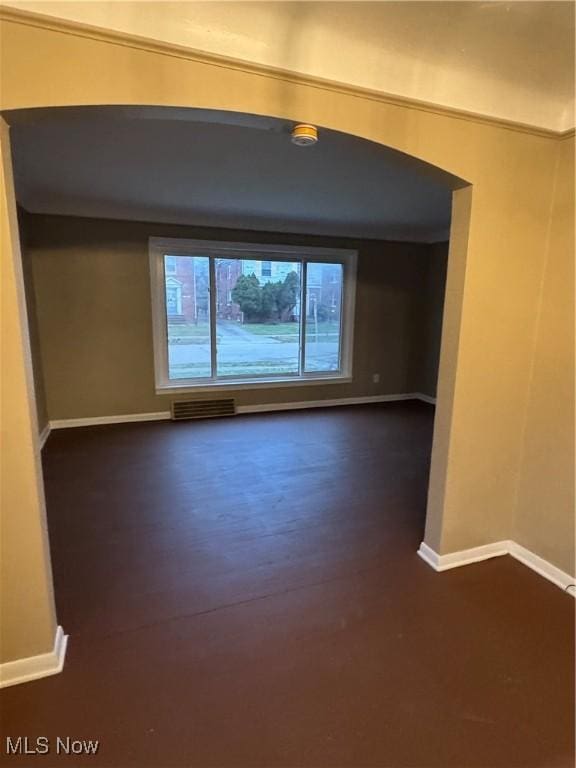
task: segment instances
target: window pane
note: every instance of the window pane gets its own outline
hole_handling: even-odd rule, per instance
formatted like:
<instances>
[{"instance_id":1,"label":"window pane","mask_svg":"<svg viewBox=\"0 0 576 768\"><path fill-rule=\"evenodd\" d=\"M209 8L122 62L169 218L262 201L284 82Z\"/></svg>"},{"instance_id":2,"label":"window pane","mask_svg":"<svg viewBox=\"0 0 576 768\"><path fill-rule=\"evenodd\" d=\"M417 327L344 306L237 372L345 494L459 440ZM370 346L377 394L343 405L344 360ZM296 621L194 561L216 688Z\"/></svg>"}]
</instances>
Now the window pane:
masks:
<instances>
[{"instance_id":1,"label":"window pane","mask_svg":"<svg viewBox=\"0 0 576 768\"><path fill-rule=\"evenodd\" d=\"M168 347L168 374L170 380L211 377L211 359L209 313L209 261L208 257L173 256L165 255L164 260L164 269L166 304Z\"/></svg>"},{"instance_id":2,"label":"window pane","mask_svg":"<svg viewBox=\"0 0 576 768\"><path fill-rule=\"evenodd\" d=\"M215 259L217 348L217 375L222 376L268 376L299 373L300 326L299 322L300 304L300 264L290 262L232 259Z\"/></svg>"},{"instance_id":3,"label":"window pane","mask_svg":"<svg viewBox=\"0 0 576 768\"><path fill-rule=\"evenodd\" d=\"M305 372L338 372L341 367L340 357L341 337L341 314L343 279L343 264L319 263L308 263L306 281L306 321L305 344Z\"/></svg>"}]
</instances>

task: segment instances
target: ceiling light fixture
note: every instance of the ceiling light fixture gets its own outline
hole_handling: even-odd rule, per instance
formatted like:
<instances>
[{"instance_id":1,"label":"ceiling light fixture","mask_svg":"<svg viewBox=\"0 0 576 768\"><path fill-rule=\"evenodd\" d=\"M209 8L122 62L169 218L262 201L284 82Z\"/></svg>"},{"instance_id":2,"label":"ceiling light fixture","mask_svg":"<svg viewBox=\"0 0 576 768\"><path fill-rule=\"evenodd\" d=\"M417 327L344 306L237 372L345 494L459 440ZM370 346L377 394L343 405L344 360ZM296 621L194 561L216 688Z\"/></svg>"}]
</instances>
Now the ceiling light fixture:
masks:
<instances>
[{"instance_id":1,"label":"ceiling light fixture","mask_svg":"<svg viewBox=\"0 0 576 768\"><path fill-rule=\"evenodd\" d=\"M293 143L298 146L311 146L318 142L318 132L315 126L308 124L298 124L293 127L291 135Z\"/></svg>"}]
</instances>

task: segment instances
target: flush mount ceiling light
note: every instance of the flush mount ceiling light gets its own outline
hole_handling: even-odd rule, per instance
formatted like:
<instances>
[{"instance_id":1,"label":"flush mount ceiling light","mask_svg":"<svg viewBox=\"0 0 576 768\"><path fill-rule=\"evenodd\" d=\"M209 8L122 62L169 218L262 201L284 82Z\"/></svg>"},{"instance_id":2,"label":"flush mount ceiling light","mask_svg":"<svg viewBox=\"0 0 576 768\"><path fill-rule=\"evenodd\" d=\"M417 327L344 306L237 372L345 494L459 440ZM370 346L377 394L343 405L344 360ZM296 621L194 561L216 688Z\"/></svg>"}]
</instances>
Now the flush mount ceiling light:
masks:
<instances>
[{"instance_id":1,"label":"flush mount ceiling light","mask_svg":"<svg viewBox=\"0 0 576 768\"><path fill-rule=\"evenodd\" d=\"M311 146L318 142L318 132L315 126L308 124L298 124L293 127L291 135L293 143L298 146Z\"/></svg>"}]
</instances>

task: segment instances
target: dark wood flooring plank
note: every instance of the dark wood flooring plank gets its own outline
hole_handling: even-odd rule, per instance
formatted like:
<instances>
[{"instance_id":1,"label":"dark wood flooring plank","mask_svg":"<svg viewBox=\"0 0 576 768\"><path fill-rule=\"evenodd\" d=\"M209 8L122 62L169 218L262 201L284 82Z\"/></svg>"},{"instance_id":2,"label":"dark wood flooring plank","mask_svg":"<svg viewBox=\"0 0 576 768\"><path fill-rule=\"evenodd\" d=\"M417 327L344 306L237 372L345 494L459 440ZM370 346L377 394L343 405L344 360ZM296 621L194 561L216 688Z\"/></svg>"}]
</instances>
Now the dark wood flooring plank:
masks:
<instances>
[{"instance_id":1,"label":"dark wood flooring plank","mask_svg":"<svg viewBox=\"0 0 576 768\"><path fill-rule=\"evenodd\" d=\"M437 575L415 555L423 533L433 409L417 402L249 416L210 422L132 424L55 432L43 455L59 620L72 637L64 674L1 692L2 733L101 739L99 755L88 758L10 758L10 765L138 766L360 768L564 768L573 764L573 599L508 557Z\"/></svg>"}]
</instances>

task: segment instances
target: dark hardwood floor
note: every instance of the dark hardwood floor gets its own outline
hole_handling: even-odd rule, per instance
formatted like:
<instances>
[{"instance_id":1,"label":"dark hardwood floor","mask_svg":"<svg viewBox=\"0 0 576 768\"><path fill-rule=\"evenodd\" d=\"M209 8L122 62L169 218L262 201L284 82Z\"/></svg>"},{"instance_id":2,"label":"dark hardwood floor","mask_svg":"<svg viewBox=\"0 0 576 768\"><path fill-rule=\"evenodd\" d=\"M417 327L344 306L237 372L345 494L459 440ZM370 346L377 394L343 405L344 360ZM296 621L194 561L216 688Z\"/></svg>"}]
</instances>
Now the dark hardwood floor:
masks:
<instances>
[{"instance_id":1,"label":"dark hardwood floor","mask_svg":"<svg viewBox=\"0 0 576 768\"><path fill-rule=\"evenodd\" d=\"M97 756L2 757L4 765L136 766L354 768L536 768L573 766L573 599L508 556L436 575L416 554L423 533L433 409L419 402L244 416L220 421L136 424L55 431L43 453L58 618L71 638L63 674L2 691L2 735L55 736L100 740Z\"/></svg>"}]
</instances>

